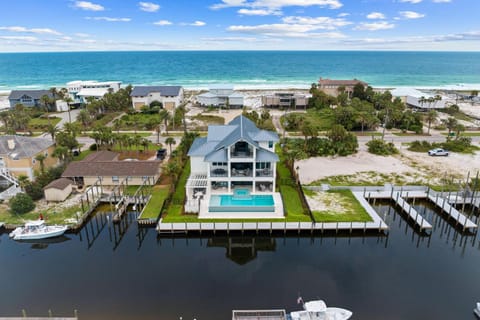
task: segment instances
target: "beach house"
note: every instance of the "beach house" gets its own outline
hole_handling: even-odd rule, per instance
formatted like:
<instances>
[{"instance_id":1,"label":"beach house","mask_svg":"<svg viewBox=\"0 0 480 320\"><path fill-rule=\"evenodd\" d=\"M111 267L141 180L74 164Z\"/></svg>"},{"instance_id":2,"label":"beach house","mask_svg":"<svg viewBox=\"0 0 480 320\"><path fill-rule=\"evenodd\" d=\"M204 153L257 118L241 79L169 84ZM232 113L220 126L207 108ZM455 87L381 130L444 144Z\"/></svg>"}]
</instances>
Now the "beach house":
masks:
<instances>
[{"instance_id":1,"label":"beach house","mask_svg":"<svg viewBox=\"0 0 480 320\"><path fill-rule=\"evenodd\" d=\"M243 94L234 91L233 86L227 85L216 85L215 87L211 87L209 91L205 93L201 94L197 96L197 102L202 106L227 107L231 108L242 108L244 103L244 98Z\"/></svg>"},{"instance_id":2,"label":"beach house","mask_svg":"<svg viewBox=\"0 0 480 320\"><path fill-rule=\"evenodd\" d=\"M11 174L17 177L21 175L27 176L30 180L34 180L34 173L36 170L40 170L42 165L46 168L57 165L58 163L58 159L51 156L54 150L54 142L50 139L37 138L9 135L0 136L0 172L8 177ZM45 159L41 162L36 159L38 155L43 155Z\"/></svg>"},{"instance_id":3,"label":"beach house","mask_svg":"<svg viewBox=\"0 0 480 320\"><path fill-rule=\"evenodd\" d=\"M21 104L27 107L43 107L43 103L40 98L45 95L52 99L53 99L52 93L48 90L12 90L8 98L9 102L11 108L14 108L17 104Z\"/></svg>"},{"instance_id":4,"label":"beach house","mask_svg":"<svg viewBox=\"0 0 480 320\"><path fill-rule=\"evenodd\" d=\"M276 93L272 94L262 95L262 102L263 106L271 108L275 107L286 108L305 108L308 103L308 98L305 94L297 93Z\"/></svg>"},{"instance_id":5,"label":"beach house","mask_svg":"<svg viewBox=\"0 0 480 320\"><path fill-rule=\"evenodd\" d=\"M148 106L154 101L158 101L162 103L164 109L172 110L179 106L183 102L184 96L184 92L183 87L179 86L135 86L132 91L130 95L132 99L132 103L133 107L136 111L140 111L143 106Z\"/></svg>"},{"instance_id":6,"label":"beach house","mask_svg":"<svg viewBox=\"0 0 480 320\"><path fill-rule=\"evenodd\" d=\"M121 86L121 82L117 81L100 82L91 80L85 81L80 80L76 80L67 83L67 88L69 96L73 100L73 104L82 104L87 102L86 97L92 97L98 99L103 97L108 91L117 92Z\"/></svg>"},{"instance_id":7,"label":"beach house","mask_svg":"<svg viewBox=\"0 0 480 320\"><path fill-rule=\"evenodd\" d=\"M275 192L276 164L279 160L275 152L275 144L280 140L275 132L258 129L252 121L241 114L226 125L212 125L208 127L208 136L195 139L188 153L190 157L191 173L186 185L187 202L185 208L186 212L199 213L199 218L283 218L283 204L279 193Z\"/></svg>"},{"instance_id":8,"label":"beach house","mask_svg":"<svg viewBox=\"0 0 480 320\"><path fill-rule=\"evenodd\" d=\"M342 87L348 95L350 99L352 96L354 87L358 84L362 84L366 88L368 85L368 83L356 79L350 80L338 80L326 79L320 78L318 82L318 89L319 89L332 96L338 96L339 92L338 89Z\"/></svg>"}]
</instances>

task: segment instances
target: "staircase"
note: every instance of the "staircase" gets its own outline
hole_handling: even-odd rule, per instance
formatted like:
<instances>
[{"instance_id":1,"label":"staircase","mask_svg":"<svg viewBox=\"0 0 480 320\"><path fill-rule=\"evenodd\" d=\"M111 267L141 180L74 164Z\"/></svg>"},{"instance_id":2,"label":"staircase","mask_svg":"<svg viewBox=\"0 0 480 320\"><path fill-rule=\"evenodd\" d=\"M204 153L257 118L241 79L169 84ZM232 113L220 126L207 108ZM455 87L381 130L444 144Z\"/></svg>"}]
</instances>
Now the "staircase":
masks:
<instances>
[{"instance_id":1,"label":"staircase","mask_svg":"<svg viewBox=\"0 0 480 320\"><path fill-rule=\"evenodd\" d=\"M20 187L19 188L19 183L17 178L11 174L9 170L5 168L1 168L3 169L0 169L0 177L3 178L13 184L9 188L4 191L0 193L0 199L4 200L9 199L13 197L18 193L22 191Z\"/></svg>"}]
</instances>

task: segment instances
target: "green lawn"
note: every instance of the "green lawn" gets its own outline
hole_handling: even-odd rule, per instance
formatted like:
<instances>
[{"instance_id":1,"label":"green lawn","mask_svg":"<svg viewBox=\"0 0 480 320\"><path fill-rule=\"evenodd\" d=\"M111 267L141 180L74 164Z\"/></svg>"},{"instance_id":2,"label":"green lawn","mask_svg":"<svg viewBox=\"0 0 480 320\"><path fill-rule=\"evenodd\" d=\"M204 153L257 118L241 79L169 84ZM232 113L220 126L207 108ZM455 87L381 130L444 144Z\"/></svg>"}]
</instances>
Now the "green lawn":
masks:
<instances>
[{"instance_id":1,"label":"green lawn","mask_svg":"<svg viewBox=\"0 0 480 320\"><path fill-rule=\"evenodd\" d=\"M330 108L326 108L318 110L312 109L307 109L307 113L292 112L288 114L295 113L304 118L308 118L311 122L311 123L317 127L319 131L329 131L335 122L335 117L334 110ZM280 120L283 125L284 122L284 117L282 116Z\"/></svg>"},{"instance_id":2,"label":"green lawn","mask_svg":"<svg viewBox=\"0 0 480 320\"><path fill-rule=\"evenodd\" d=\"M160 215L160 211L169 194L169 186L159 185L153 186L152 195L150 200L139 218L140 219L156 219ZM132 185L128 188L133 187Z\"/></svg>"},{"instance_id":3,"label":"green lawn","mask_svg":"<svg viewBox=\"0 0 480 320\"><path fill-rule=\"evenodd\" d=\"M159 114L157 113L153 114L135 113L133 114L127 114L123 115L120 119L120 130L134 130L135 128L138 130L153 130L157 126L155 122L159 120Z\"/></svg>"},{"instance_id":4,"label":"green lawn","mask_svg":"<svg viewBox=\"0 0 480 320\"><path fill-rule=\"evenodd\" d=\"M172 197L172 200L166 210L166 214L163 218L163 222L194 222L198 220L196 215L191 215L191 216L183 214L183 209L185 201L186 193L186 182L190 174L190 162L189 160L183 165L184 169L181 174L177 182L176 188L174 193ZM192 218L192 220L189 219Z\"/></svg>"},{"instance_id":5,"label":"green lawn","mask_svg":"<svg viewBox=\"0 0 480 320\"><path fill-rule=\"evenodd\" d=\"M83 151L79 154L79 155L73 158L74 161L80 161L82 160L89 155L94 152L96 152L88 149Z\"/></svg>"},{"instance_id":6,"label":"green lawn","mask_svg":"<svg viewBox=\"0 0 480 320\"><path fill-rule=\"evenodd\" d=\"M475 137L480 136L480 131L474 131L470 132L461 132L460 137L462 136L469 137ZM448 134L448 132L443 132L440 134L447 136Z\"/></svg>"},{"instance_id":7,"label":"green lawn","mask_svg":"<svg viewBox=\"0 0 480 320\"><path fill-rule=\"evenodd\" d=\"M312 211L314 217L316 222L367 222L372 221L372 218L354 196L350 190L331 190L323 193L322 201L327 207L331 208L338 207L338 210ZM321 194L319 193L304 189L304 191L307 196L311 197Z\"/></svg>"},{"instance_id":8,"label":"green lawn","mask_svg":"<svg viewBox=\"0 0 480 320\"><path fill-rule=\"evenodd\" d=\"M46 118L40 117L38 118L33 118L29 120L28 126L30 130L46 130L49 124L49 120ZM57 117L50 117L50 124L55 126L56 125L61 121L61 118Z\"/></svg>"},{"instance_id":9,"label":"green lawn","mask_svg":"<svg viewBox=\"0 0 480 320\"><path fill-rule=\"evenodd\" d=\"M223 125L225 122L225 118L219 116L211 115L198 114L198 115L192 117L192 119L193 119L205 122L208 124Z\"/></svg>"}]
</instances>

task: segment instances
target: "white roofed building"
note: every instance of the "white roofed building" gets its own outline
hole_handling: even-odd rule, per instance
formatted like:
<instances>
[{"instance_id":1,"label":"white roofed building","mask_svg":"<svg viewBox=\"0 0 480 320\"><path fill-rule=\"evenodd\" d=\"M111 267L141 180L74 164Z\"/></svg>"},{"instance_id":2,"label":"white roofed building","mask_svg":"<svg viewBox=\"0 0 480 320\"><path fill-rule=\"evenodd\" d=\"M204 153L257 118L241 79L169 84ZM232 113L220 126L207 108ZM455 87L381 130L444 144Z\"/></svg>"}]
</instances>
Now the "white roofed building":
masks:
<instances>
[{"instance_id":1,"label":"white roofed building","mask_svg":"<svg viewBox=\"0 0 480 320\"><path fill-rule=\"evenodd\" d=\"M183 87L179 86L135 86L132 91L130 95L132 99L133 108L138 112L144 106L148 106L154 101L158 101L162 103L163 107L168 110L172 110L176 108L183 102L184 96L184 92Z\"/></svg>"},{"instance_id":2,"label":"white roofed building","mask_svg":"<svg viewBox=\"0 0 480 320\"><path fill-rule=\"evenodd\" d=\"M197 96L197 101L200 105L205 106L223 107L227 106L231 108L242 108L244 104L244 95L240 93L234 91L233 86L227 85L217 85L217 86L210 88L209 92L201 94Z\"/></svg>"},{"instance_id":3,"label":"white roofed building","mask_svg":"<svg viewBox=\"0 0 480 320\"><path fill-rule=\"evenodd\" d=\"M76 80L67 83L67 89L71 99L72 99L74 104L82 103L86 103L86 97L93 97L98 99L103 97L107 93L112 89L112 92L116 92L120 89L121 85L121 81L114 81L100 82L91 80L87 81Z\"/></svg>"}]
</instances>

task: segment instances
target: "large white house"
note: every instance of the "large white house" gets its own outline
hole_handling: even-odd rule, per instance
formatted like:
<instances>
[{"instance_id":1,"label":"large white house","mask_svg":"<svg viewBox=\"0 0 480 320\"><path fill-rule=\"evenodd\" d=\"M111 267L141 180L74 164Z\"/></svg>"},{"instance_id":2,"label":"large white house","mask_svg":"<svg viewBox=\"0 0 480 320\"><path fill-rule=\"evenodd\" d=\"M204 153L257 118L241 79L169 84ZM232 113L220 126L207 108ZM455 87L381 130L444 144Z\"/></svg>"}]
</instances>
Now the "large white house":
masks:
<instances>
[{"instance_id":1,"label":"large white house","mask_svg":"<svg viewBox=\"0 0 480 320\"><path fill-rule=\"evenodd\" d=\"M172 110L179 106L183 102L184 94L183 87L179 86L135 86L132 91L130 95L132 99L132 104L134 109L138 111L144 106L148 106L154 101L158 101L162 103L163 107L168 110Z\"/></svg>"},{"instance_id":2,"label":"large white house","mask_svg":"<svg viewBox=\"0 0 480 320\"><path fill-rule=\"evenodd\" d=\"M258 129L252 121L240 114L227 125L213 125L208 127L208 136L195 139L189 151L191 169L191 173L186 186L187 200L185 208L186 212L199 213L199 218L283 218L283 203L279 193L275 192L276 164L279 160L275 152L275 144L280 140L275 132Z\"/></svg>"},{"instance_id":3,"label":"large white house","mask_svg":"<svg viewBox=\"0 0 480 320\"><path fill-rule=\"evenodd\" d=\"M239 108L243 107L244 102L244 98L243 94L234 91L233 86L225 85L217 85L217 86L210 88L209 92L204 93L197 96L197 101L200 105L205 106L212 106L219 107L228 106L232 108Z\"/></svg>"},{"instance_id":4,"label":"large white house","mask_svg":"<svg viewBox=\"0 0 480 320\"><path fill-rule=\"evenodd\" d=\"M107 93L111 90L116 93L121 87L121 82L117 81L99 82L90 80L88 81L75 80L67 83L67 89L71 99L72 99L75 104L81 103L85 103L87 97L101 98Z\"/></svg>"}]
</instances>

